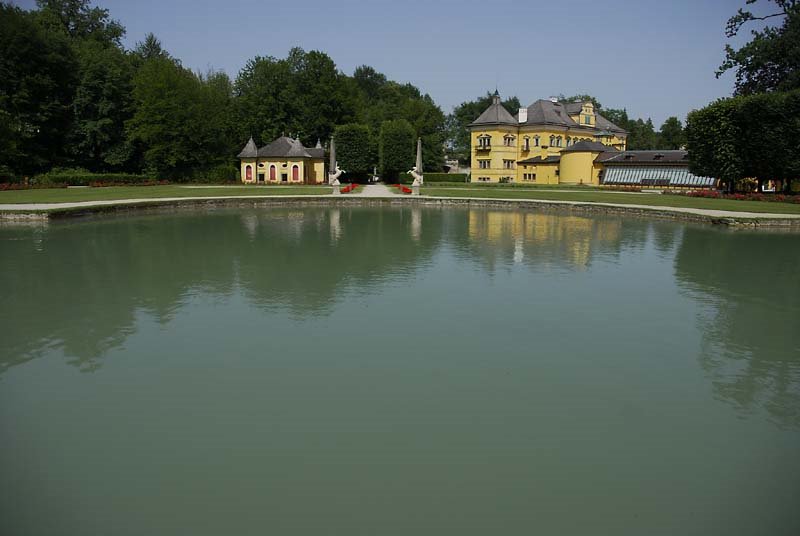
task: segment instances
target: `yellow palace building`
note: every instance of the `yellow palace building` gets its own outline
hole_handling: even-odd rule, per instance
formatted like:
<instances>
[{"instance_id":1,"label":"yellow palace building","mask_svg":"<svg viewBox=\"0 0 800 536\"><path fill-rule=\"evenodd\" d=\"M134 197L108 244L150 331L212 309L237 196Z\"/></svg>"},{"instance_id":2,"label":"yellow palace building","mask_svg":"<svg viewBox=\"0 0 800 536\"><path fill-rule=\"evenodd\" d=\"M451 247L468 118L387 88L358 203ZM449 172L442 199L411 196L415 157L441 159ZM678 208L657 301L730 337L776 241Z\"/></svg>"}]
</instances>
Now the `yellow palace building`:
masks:
<instances>
[{"instance_id":1,"label":"yellow palace building","mask_svg":"<svg viewBox=\"0 0 800 536\"><path fill-rule=\"evenodd\" d=\"M598 113L591 102L559 102L555 99L538 100L526 108L521 108L514 116L501 104L499 94L495 92L492 103L469 127L471 132L471 156L472 178L473 182L527 182L541 184L599 184L603 158L626 149L627 132Z\"/></svg>"}]
</instances>

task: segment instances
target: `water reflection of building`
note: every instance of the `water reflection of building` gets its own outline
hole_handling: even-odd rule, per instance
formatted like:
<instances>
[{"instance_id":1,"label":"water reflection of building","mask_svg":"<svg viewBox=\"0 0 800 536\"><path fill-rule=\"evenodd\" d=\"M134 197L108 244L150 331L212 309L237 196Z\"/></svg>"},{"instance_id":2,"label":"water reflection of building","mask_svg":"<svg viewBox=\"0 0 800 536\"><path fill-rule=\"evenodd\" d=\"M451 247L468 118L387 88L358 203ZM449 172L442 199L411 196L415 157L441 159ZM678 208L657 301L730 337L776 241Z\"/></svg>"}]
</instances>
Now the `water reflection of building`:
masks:
<instances>
[{"instance_id":1,"label":"water reflection of building","mask_svg":"<svg viewBox=\"0 0 800 536\"><path fill-rule=\"evenodd\" d=\"M606 219L506 210L470 209L468 217L469 236L473 246L479 247L482 242L493 246L486 251L492 255L502 254L507 249L512 260L517 263L527 259L531 261L564 262L572 267L584 268L588 266L594 250L606 250L608 245L620 241L621 219Z\"/></svg>"}]
</instances>

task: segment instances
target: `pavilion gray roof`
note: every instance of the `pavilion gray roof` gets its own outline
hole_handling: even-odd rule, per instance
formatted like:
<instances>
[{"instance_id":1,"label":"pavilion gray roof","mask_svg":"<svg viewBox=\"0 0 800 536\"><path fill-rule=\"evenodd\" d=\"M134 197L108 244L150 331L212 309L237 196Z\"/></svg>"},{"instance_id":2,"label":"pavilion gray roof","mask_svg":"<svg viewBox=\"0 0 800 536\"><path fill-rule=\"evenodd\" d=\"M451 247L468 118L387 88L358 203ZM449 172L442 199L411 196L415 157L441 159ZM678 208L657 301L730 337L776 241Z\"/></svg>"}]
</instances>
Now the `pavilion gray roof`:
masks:
<instances>
[{"instance_id":1,"label":"pavilion gray roof","mask_svg":"<svg viewBox=\"0 0 800 536\"><path fill-rule=\"evenodd\" d=\"M258 150L256 145L252 137L250 138L245 146L239 154L237 158L253 158L257 157Z\"/></svg>"},{"instance_id":2,"label":"pavilion gray roof","mask_svg":"<svg viewBox=\"0 0 800 536\"><path fill-rule=\"evenodd\" d=\"M258 150L258 157L275 157L284 158L288 157L303 158L311 158L312 156L300 141L286 136L282 136Z\"/></svg>"}]
</instances>

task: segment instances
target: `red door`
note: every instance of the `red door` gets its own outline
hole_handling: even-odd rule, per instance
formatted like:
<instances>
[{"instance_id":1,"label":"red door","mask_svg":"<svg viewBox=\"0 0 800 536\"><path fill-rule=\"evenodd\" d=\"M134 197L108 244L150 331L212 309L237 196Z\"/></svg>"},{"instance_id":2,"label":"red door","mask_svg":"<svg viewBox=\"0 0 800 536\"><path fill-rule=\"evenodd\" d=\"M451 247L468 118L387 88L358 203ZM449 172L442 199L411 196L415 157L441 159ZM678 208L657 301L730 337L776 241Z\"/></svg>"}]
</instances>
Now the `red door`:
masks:
<instances>
[{"instance_id":1,"label":"red door","mask_svg":"<svg viewBox=\"0 0 800 536\"><path fill-rule=\"evenodd\" d=\"M247 165L246 168L246 180L247 182L251 182L252 180L252 167L249 165Z\"/></svg>"},{"instance_id":2,"label":"red door","mask_svg":"<svg viewBox=\"0 0 800 536\"><path fill-rule=\"evenodd\" d=\"M299 179L299 166L295 165L292 168L292 180L294 181L298 181Z\"/></svg>"}]
</instances>

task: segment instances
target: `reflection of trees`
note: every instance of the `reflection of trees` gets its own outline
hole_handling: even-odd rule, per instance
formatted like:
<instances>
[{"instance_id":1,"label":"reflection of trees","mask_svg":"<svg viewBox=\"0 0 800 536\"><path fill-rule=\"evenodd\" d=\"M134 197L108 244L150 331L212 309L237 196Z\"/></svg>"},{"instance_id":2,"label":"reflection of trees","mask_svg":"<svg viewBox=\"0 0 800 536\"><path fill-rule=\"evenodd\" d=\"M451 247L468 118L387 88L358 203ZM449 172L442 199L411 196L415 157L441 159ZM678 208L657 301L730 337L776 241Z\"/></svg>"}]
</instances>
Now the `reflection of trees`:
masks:
<instances>
[{"instance_id":1,"label":"reflection of trees","mask_svg":"<svg viewBox=\"0 0 800 536\"><path fill-rule=\"evenodd\" d=\"M420 256L429 256L440 239L442 211L424 210L413 220L410 209L382 210L377 217L368 210L356 208L333 209L305 208L141 216L59 224L39 229L24 228L0 229L0 295L3 335L0 339L0 371L38 356L57 346L82 370L94 370L105 352L120 345L136 328L137 314L146 313L165 324L185 302L200 294L228 296L240 285L243 293L259 306L280 309L299 316L328 313L338 293L352 286L367 287L390 277L407 277L419 263Z\"/></svg>"},{"instance_id":2,"label":"reflection of trees","mask_svg":"<svg viewBox=\"0 0 800 536\"><path fill-rule=\"evenodd\" d=\"M800 426L800 331L796 327L800 306L800 236L792 234L725 233L705 228L687 227L676 257L676 277L686 291L708 304L711 313L700 318L704 331L704 348L700 358L701 364L711 377L716 395L746 412L762 407L780 424Z\"/></svg>"}]
</instances>

